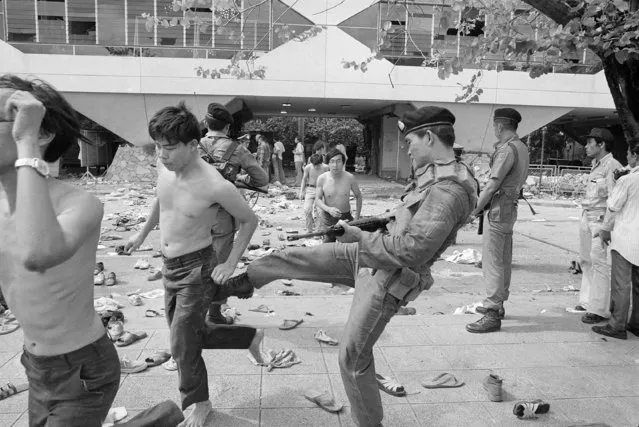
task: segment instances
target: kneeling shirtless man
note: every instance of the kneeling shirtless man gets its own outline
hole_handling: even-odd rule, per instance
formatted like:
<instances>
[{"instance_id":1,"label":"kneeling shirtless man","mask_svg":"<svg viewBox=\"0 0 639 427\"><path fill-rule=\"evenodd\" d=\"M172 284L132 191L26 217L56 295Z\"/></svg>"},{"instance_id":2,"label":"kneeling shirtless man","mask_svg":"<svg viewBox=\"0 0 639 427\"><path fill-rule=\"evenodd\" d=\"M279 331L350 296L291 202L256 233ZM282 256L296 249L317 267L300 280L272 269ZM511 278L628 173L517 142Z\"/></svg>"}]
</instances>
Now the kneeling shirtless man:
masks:
<instances>
[{"instance_id":1,"label":"kneeling shirtless man","mask_svg":"<svg viewBox=\"0 0 639 427\"><path fill-rule=\"evenodd\" d=\"M200 134L199 123L193 114L182 103L176 107L166 107L156 113L149 123L149 132L159 150L157 191L158 197L143 230L131 237L126 246L126 252L137 249L159 221L164 266L162 271L165 289L165 308L170 330L171 352L178 366L180 390L183 410L193 405L193 409L182 425L190 427L202 427L213 408L209 399L207 371L201 354L203 349L248 349L258 362L262 361L259 349L264 332L248 326L206 325L205 315L210 302L232 296L248 299L253 291L229 293L227 288L215 285L225 283L233 273L257 226L257 218L234 185L222 177L217 170L200 157L198 150ZM218 264L213 251L210 232L215 225L217 208L217 204L235 218L239 229L233 248L225 262Z\"/></svg>"},{"instance_id":2,"label":"kneeling shirtless man","mask_svg":"<svg viewBox=\"0 0 639 427\"><path fill-rule=\"evenodd\" d=\"M29 426L66 427L100 427L116 395L120 378L120 365L117 353L93 307L94 288L92 279L103 211L100 201L91 194L50 177L47 162L55 162L80 138L79 125L74 109L54 88L39 80L32 81L9 75L0 76L0 189L6 193L6 204L0 196L0 286L9 306L21 325L24 333L24 350L21 358L29 383Z\"/></svg>"}]
</instances>

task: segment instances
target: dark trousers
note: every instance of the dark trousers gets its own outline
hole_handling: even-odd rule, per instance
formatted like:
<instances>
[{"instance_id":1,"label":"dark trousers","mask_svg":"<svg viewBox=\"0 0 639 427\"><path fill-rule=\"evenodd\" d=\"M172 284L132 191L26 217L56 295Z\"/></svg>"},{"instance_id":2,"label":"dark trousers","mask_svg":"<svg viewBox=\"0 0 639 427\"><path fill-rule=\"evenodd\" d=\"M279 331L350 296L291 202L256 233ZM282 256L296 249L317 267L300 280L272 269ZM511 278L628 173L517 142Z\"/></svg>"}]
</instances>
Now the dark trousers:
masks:
<instances>
[{"instance_id":1,"label":"dark trousers","mask_svg":"<svg viewBox=\"0 0 639 427\"><path fill-rule=\"evenodd\" d=\"M612 264L611 273L611 309L610 326L616 330L625 330L627 325L632 329L639 330L639 266L632 264L614 249L611 253L611 260ZM628 321L628 317L631 296L632 298L632 312Z\"/></svg>"},{"instance_id":2,"label":"dark trousers","mask_svg":"<svg viewBox=\"0 0 639 427\"><path fill-rule=\"evenodd\" d=\"M201 355L202 349L248 349L256 333L255 328L245 326L205 325L205 315L210 303L213 299L220 300L228 296L223 294L225 288L215 285L210 276L215 266L215 259L212 246L201 250L174 258L164 258L163 277L165 289L165 308L170 331L171 352L178 366L179 382L183 410L195 403L207 401L209 397L207 371Z\"/></svg>"},{"instance_id":3,"label":"dark trousers","mask_svg":"<svg viewBox=\"0 0 639 427\"><path fill-rule=\"evenodd\" d=\"M325 211L318 209L319 213L318 221L320 230L328 228L337 224L339 220L350 221L354 219L349 211L341 214L339 218L334 217ZM329 243L336 242L336 236L331 236L325 235L323 238L323 243Z\"/></svg>"},{"instance_id":4,"label":"dark trousers","mask_svg":"<svg viewBox=\"0 0 639 427\"><path fill-rule=\"evenodd\" d=\"M58 356L36 356L24 350L21 361L25 368L29 384L29 395L28 410L30 427L100 427L109 410L118 390L120 378L120 364L118 355L113 344L105 334L102 338L78 350Z\"/></svg>"}]
</instances>

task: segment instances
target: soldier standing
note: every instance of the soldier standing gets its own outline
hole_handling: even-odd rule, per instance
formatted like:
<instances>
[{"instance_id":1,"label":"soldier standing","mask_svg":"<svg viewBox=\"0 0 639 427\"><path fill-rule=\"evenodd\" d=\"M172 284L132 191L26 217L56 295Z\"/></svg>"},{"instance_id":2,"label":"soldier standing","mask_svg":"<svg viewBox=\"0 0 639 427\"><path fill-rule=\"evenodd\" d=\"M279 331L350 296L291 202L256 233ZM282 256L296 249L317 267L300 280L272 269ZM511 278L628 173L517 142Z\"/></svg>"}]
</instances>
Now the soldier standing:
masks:
<instances>
[{"instance_id":1,"label":"soldier standing","mask_svg":"<svg viewBox=\"0 0 639 427\"><path fill-rule=\"evenodd\" d=\"M483 233L482 266L486 287L487 297L477 311L485 315L476 322L466 325L467 332L484 333L499 330L505 314L503 303L508 300L512 269L512 242L513 228L517 218L517 200L528 175L529 159L528 147L520 140L516 132L521 119L520 113L510 107L495 110L494 119L494 131L498 140L490 162L490 180L481 192L473 215L480 216L486 210L489 224L488 231Z\"/></svg>"}]
</instances>

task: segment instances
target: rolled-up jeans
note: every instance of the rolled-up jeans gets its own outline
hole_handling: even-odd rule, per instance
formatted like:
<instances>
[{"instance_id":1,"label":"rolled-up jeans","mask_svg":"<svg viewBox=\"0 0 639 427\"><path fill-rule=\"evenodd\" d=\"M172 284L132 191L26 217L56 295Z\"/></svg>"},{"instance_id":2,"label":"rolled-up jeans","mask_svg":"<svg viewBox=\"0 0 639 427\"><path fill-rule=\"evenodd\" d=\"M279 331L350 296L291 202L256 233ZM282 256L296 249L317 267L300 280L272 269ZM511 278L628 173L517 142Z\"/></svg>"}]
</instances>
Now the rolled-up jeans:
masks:
<instances>
[{"instance_id":1,"label":"rolled-up jeans","mask_svg":"<svg viewBox=\"0 0 639 427\"><path fill-rule=\"evenodd\" d=\"M314 216L316 209L314 209L315 205L316 188L310 186L306 188L305 193L303 209L304 209L306 228L309 233L313 232L315 228L315 221Z\"/></svg>"},{"instance_id":2,"label":"rolled-up jeans","mask_svg":"<svg viewBox=\"0 0 639 427\"><path fill-rule=\"evenodd\" d=\"M353 419L358 426L379 426L383 418L383 408L375 376L375 368L373 348L389 321L403 302L386 292L391 283L381 277L388 277L381 274L375 274L370 270L373 266L359 264L358 243L324 243L311 248L292 248L257 259L250 264L247 271L251 283L257 288L261 287L275 280L283 278L341 284L356 288L340 346L339 359L340 370L346 393L349 400Z\"/></svg>"},{"instance_id":3,"label":"rolled-up jeans","mask_svg":"<svg viewBox=\"0 0 639 427\"><path fill-rule=\"evenodd\" d=\"M610 317L610 276L611 272L610 259L608 255L608 249L602 246L600 238L594 235L601 230L603 212L592 212L584 211L580 225L580 253L581 267L583 272L579 300L581 305L585 307L589 313L593 313L605 318Z\"/></svg>"}]
</instances>

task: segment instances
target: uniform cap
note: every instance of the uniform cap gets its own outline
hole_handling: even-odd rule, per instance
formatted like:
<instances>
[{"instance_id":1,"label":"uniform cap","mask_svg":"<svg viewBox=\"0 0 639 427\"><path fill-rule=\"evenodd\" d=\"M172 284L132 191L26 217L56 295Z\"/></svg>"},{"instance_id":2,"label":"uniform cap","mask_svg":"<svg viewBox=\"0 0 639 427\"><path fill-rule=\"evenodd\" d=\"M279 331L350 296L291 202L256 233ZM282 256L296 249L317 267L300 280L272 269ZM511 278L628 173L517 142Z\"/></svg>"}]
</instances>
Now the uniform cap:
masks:
<instances>
[{"instance_id":1,"label":"uniform cap","mask_svg":"<svg viewBox=\"0 0 639 427\"><path fill-rule=\"evenodd\" d=\"M206 118L212 120L217 120L229 124L233 124L233 118L231 113L226 107L221 104L217 103L212 103L208 105L207 111Z\"/></svg>"},{"instance_id":2,"label":"uniform cap","mask_svg":"<svg viewBox=\"0 0 639 427\"><path fill-rule=\"evenodd\" d=\"M522 118L520 114L517 110L510 108L499 108L501 109L496 109L494 115L494 119L505 119L510 120L518 124L521 122Z\"/></svg>"},{"instance_id":3,"label":"uniform cap","mask_svg":"<svg viewBox=\"0 0 639 427\"><path fill-rule=\"evenodd\" d=\"M434 126L454 125L455 121L455 117L448 109L432 106L420 108L414 111L410 111L403 114L397 125L399 129L404 135L417 130Z\"/></svg>"}]
</instances>

